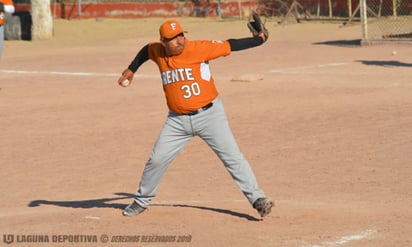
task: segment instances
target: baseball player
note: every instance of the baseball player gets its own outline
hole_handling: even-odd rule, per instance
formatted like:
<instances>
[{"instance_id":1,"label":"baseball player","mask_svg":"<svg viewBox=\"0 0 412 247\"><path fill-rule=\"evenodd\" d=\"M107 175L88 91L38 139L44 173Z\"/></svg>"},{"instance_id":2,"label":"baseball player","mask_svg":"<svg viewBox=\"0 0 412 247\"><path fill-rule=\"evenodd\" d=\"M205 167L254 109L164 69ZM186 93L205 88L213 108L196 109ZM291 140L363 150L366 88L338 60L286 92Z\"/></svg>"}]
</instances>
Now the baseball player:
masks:
<instances>
[{"instance_id":1,"label":"baseball player","mask_svg":"<svg viewBox=\"0 0 412 247\"><path fill-rule=\"evenodd\" d=\"M12 0L0 0L0 59L2 55L2 54L4 38L4 23L5 25L4 17L4 13L14 13L15 9Z\"/></svg>"},{"instance_id":2,"label":"baseball player","mask_svg":"<svg viewBox=\"0 0 412 247\"><path fill-rule=\"evenodd\" d=\"M176 20L165 21L160 27L160 42L149 43L142 48L128 67L123 72L118 81L119 85L125 86L124 81L131 83L134 75L138 68L149 59L156 63L159 69L169 112L166 120L143 171L139 187L132 202L123 211L123 216L134 216L146 210L155 196L160 182L170 164L192 137L197 136L203 139L221 160L237 185L262 218L271 212L274 201L266 196L258 184L254 174L248 162L242 154L230 129L224 109L209 68L209 61L220 57L229 55L232 51L236 51L258 46L264 43L268 37L268 32L256 14L254 22L248 23L254 37L221 41L212 40L190 41L185 36L186 32Z\"/></svg>"}]
</instances>

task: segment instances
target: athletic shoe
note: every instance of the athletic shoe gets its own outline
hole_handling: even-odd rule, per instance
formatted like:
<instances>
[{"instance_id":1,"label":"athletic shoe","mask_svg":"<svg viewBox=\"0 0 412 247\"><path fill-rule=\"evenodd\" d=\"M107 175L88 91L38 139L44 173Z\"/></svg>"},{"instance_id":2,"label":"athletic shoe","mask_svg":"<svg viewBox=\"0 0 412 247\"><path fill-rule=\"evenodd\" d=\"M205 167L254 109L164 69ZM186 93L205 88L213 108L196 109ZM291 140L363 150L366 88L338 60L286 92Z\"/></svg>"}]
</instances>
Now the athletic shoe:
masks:
<instances>
[{"instance_id":1,"label":"athletic shoe","mask_svg":"<svg viewBox=\"0 0 412 247\"><path fill-rule=\"evenodd\" d=\"M272 199L264 197L265 198L259 198L254 202L253 207L254 208L256 209L262 218L267 215L271 212L271 208L274 206L274 202Z\"/></svg>"},{"instance_id":2,"label":"athletic shoe","mask_svg":"<svg viewBox=\"0 0 412 247\"><path fill-rule=\"evenodd\" d=\"M123 211L123 215L126 216L135 216L141 213L147 209L141 206L134 200L133 201L133 202L128 205Z\"/></svg>"}]
</instances>

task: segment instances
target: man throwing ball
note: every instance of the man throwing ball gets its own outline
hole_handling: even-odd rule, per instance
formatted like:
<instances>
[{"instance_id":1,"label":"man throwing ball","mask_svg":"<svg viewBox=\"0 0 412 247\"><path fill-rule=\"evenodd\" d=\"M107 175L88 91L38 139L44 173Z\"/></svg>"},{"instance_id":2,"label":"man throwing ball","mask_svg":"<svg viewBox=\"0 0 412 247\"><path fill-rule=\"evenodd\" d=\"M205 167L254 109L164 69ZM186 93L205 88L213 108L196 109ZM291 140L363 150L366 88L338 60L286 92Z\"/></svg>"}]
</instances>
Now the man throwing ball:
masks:
<instances>
[{"instance_id":1,"label":"man throwing ball","mask_svg":"<svg viewBox=\"0 0 412 247\"><path fill-rule=\"evenodd\" d=\"M221 160L239 188L262 218L270 213L274 204L273 200L267 197L259 186L250 165L241 152L231 131L224 109L209 68L209 61L220 57L229 55L232 51L237 51L262 45L268 39L268 31L255 13L253 22L247 23L254 37L221 41L190 41L185 36L186 32L177 21L172 20L164 22L160 27L160 42L149 43L142 48L131 63L118 80L118 84L123 86L131 84L134 74L142 64L150 59L157 64L160 72L169 113L144 169L139 186L134 199L123 211L123 216L135 216L146 210L155 196L159 185L169 165L183 148L195 135L203 139Z\"/></svg>"}]
</instances>

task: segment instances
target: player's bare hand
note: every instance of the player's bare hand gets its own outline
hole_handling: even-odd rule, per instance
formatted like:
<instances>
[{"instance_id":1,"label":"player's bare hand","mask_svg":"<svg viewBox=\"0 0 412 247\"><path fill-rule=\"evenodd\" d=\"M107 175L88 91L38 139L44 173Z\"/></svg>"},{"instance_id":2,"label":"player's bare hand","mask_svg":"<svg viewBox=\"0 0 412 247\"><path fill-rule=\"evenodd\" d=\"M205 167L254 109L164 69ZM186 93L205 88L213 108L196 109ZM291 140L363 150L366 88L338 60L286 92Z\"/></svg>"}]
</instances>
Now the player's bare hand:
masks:
<instances>
[{"instance_id":1,"label":"player's bare hand","mask_svg":"<svg viewBox=\"0 0 412 247\"><path fill-rule=\"evenodd\" d=\"M132 82L134 74L131 70L127 69L126 69L121 73L123 74L119 77L118 82L119 85L125 87L129 86Z\"/></svg>"}]
</instances>

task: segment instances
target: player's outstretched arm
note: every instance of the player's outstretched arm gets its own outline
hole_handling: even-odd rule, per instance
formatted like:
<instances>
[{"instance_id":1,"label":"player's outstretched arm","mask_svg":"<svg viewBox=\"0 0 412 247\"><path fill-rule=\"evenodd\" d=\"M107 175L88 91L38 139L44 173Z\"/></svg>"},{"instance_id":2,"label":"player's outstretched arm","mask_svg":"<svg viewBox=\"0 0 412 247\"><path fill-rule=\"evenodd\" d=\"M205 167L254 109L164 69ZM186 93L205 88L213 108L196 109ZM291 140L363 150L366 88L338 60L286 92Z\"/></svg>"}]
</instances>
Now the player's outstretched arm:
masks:
<instances>
[{"instance_id":1,"label":"player's outstretched arm","mask_svg":"<svg viewBox=\"0 0 412 247\"><path fill-rule=\"evenodd\" d=\"M254 37L244 38L236 39L232 39L226 40L229 42L231 49L231 51L238 51L247 49L262 45L264 42L262 38L258 36Z\"/></svg>"},{"instance_id":2,"label":"player's outstretched arm","mask_svg":"<svg viewBox=\"0 0 412 247\"><path fill-rule=\"evenodd\" d=\"M252 33L252 37L248 38L234 39L229 39L228 41L230 45L231 49L231 51L237 51L255 47L261 45L267 41L269 34L269 33L264 24L256 13L254 13L253 16L253 21L248 22L247 26Z\"/></svg>"}]
</instances>

